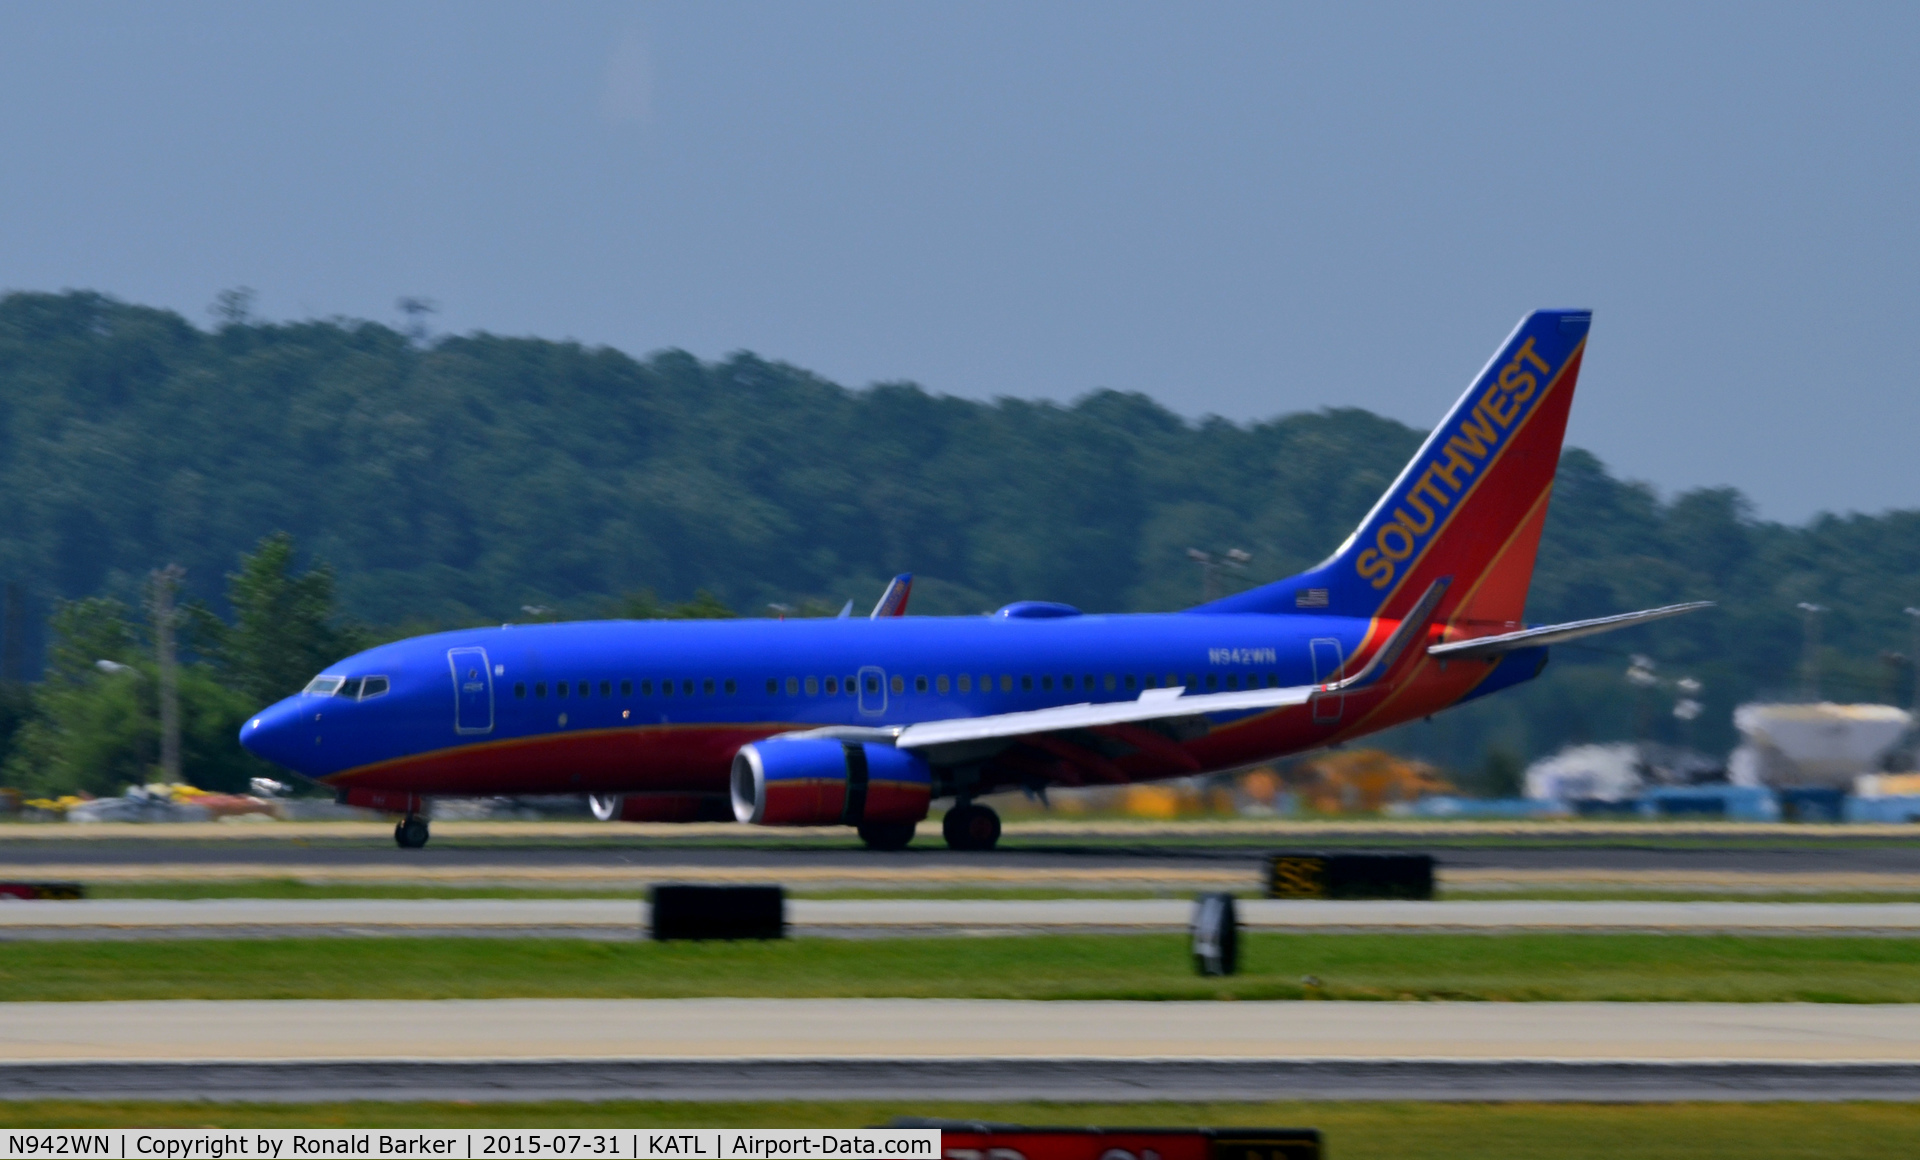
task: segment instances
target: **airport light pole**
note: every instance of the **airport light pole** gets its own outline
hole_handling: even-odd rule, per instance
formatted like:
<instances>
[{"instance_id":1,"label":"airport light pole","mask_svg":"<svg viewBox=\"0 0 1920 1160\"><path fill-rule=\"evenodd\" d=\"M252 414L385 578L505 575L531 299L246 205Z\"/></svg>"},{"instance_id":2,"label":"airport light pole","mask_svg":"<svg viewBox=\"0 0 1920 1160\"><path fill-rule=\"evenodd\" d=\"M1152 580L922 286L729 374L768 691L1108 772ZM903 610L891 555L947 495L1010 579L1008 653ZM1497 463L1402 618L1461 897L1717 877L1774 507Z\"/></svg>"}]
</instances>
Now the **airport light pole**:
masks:
<instances>
[{"instance_id":1,"label":"airport light pole","mask_svg":"<svg viewBox=\"0 0 1920 1160\"><path fill-rule=\"evenodd\" d=\"M1911 620L1913 631L1913 644L1909 654L1909 665L1914 675L1914 686L1912 694L1912 719L1915 724L1920 725L1920 608L1908 606L1903 611Z\"/></svg>"},{"instance_id":2,"label":"airport light pole","mask_svg":"<svg viewBox=\"0 0 1920 1160\"><path fill-rule=\"evenodd\" d=\"M1804 613L1804 637L1802 671L1803 692L1811 703L1820 700L1818 653L1820 637L1818 617L1828 611L1827 607L1803 601L1796 606Z\"/></svg>"},{"instance_id":3,"label":"airport light pole","mask_svg":"<svg viewBox=\"0 0 1920 1160\"><path fill-rule=\"evenodd\" d=\"M180 724L175 627L177 617L175 595L185 573L176 563L154 570L150 577L150 610L154 629L159 679L159 707L161 738L160 761L162 780L169 784L179 783L181 777Z\"/></svg>"}]
</instances>

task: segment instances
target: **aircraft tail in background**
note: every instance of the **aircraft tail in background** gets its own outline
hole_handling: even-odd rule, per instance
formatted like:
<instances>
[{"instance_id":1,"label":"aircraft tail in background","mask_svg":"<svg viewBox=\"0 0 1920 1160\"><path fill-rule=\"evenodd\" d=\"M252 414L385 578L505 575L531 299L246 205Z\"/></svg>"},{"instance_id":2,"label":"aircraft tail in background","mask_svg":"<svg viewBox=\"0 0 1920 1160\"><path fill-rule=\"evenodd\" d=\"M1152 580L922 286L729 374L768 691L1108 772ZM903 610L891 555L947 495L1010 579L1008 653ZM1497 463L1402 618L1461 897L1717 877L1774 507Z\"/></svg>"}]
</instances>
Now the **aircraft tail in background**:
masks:
<instances>
[{"instance_id":1,"label":"aircraft tail in background","mask_svg":"<svg viewBox=\"0 0 1920 1160\"><path fill-rule=\"evenodd\" d=\"M1542 310L1525 317L1351 536L1328 560L1303 574L1200 606L1201 613L1304 612L1400 619L1438 578L1452 579L1435 619L1458 626L1517 627L1521 620L1591 318L1590 310Z\"/></svg>"}]
</instances>

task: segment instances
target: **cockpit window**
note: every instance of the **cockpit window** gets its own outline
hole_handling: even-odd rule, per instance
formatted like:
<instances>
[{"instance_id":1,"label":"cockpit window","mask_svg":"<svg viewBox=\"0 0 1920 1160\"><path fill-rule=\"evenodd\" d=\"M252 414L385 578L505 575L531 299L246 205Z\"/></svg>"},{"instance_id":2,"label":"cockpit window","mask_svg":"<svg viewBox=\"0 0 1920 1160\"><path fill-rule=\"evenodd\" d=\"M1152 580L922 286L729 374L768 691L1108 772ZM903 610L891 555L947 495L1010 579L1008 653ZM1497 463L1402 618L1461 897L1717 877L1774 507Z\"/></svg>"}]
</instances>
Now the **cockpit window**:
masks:
<instances>
[{"instance_id":1,"label":"cockpit window","mask_svg":"<svg viewBox=\"0 0 1920 1160\"><path fill-rule=\"evenodd\" d=\"M307 694L319 696L330 696L336 693L344 682L344 678L337 675L320 675L312 679L303 691Z\"/></svg>"},{"instance_id":2,"label":"cockpit window","mask_svg":"<svg viewBox=\"0 0 1920 1160\"><path fill-rule=\"evenodd\" d=\"M343 685L338 689L335 695L348 698L356 698L360 695L363 679L356 677L347 679Z\"/></svg>"},{"instance_id":3,"label":"cockpit window","mask_svg":"<svg viewBox=\"0 0 1920 1160\"><path fill-rule=\"evenodd\" d=\"M378 696L387 692L389 688L389 679L385 676L370 676L365 679L360 696L363 700Z\"/></svg>"}]
</instances>

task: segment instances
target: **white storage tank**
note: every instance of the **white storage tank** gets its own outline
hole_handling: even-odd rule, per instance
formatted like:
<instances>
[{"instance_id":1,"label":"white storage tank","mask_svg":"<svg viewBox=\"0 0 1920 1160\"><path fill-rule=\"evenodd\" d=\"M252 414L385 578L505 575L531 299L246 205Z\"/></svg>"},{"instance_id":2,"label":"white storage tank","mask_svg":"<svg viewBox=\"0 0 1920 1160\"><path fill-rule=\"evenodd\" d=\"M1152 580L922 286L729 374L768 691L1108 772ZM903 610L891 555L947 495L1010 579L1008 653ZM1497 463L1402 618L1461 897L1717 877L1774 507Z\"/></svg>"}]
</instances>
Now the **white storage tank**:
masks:
<instances>
[{"instance_id":1,"label":"white storage tank","mask_svg":"<svg viewBox=\"0 0 1920 1160\"><path fill-rule=\"evenodd\" d=\"M1737 784L1790 788L1851 789L1856 776L1878 770L1880 761L1904 736L1911 722L1910 713L1888 705L1818 703L1746 704L1735 709L1734 722L1746 741L1734 751L1729 763L1730 779Z\"/></svg>"}]
</instances>

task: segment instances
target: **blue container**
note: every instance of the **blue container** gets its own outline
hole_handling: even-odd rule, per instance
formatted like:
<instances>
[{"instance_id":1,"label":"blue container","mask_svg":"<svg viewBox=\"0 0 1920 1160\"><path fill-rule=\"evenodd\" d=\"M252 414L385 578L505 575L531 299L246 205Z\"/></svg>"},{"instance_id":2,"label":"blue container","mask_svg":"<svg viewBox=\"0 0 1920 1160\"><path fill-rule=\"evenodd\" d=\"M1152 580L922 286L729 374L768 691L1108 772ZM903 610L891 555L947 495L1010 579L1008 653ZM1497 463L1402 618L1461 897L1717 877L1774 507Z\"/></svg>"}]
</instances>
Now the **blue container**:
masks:
<instances>
[{"instance_id":1,"label":"blue container","mask_svg":"<svg viewBox=\"0 0 1920 1160\"><path fill-rule=\"evenodd\" d=\"M1846 795L1843 790L1820 788L1795 788L1779 790L1780 812L1784 820L1817 823L1836 823L1842 820Z\"/></svg>"},{"instance_id":2,"label":"blue container","mask_svg":"<svg viewBox=\"0 0 1920 1160\"><path fill-rule=\"evenodd\" d=\"M1843 819L1849 823L1909 823L1920 822L1920 794L1864 798L1848 796L1843 804Z\"/></svg>"},{"instance_id":3,"label":"blue container","mask_svg":"<svg viewBox=\"0 0 1920 1160\"><path fill-rule=\"evenodd\" d=\"M1640 800L1640 816L1653 819L1703 819L1764 822L1779 821L1782 807L1773 791L1765 788L1716 784L1708 785L1657 787L1646 791Z\"/></svg>"}]
</instances>

